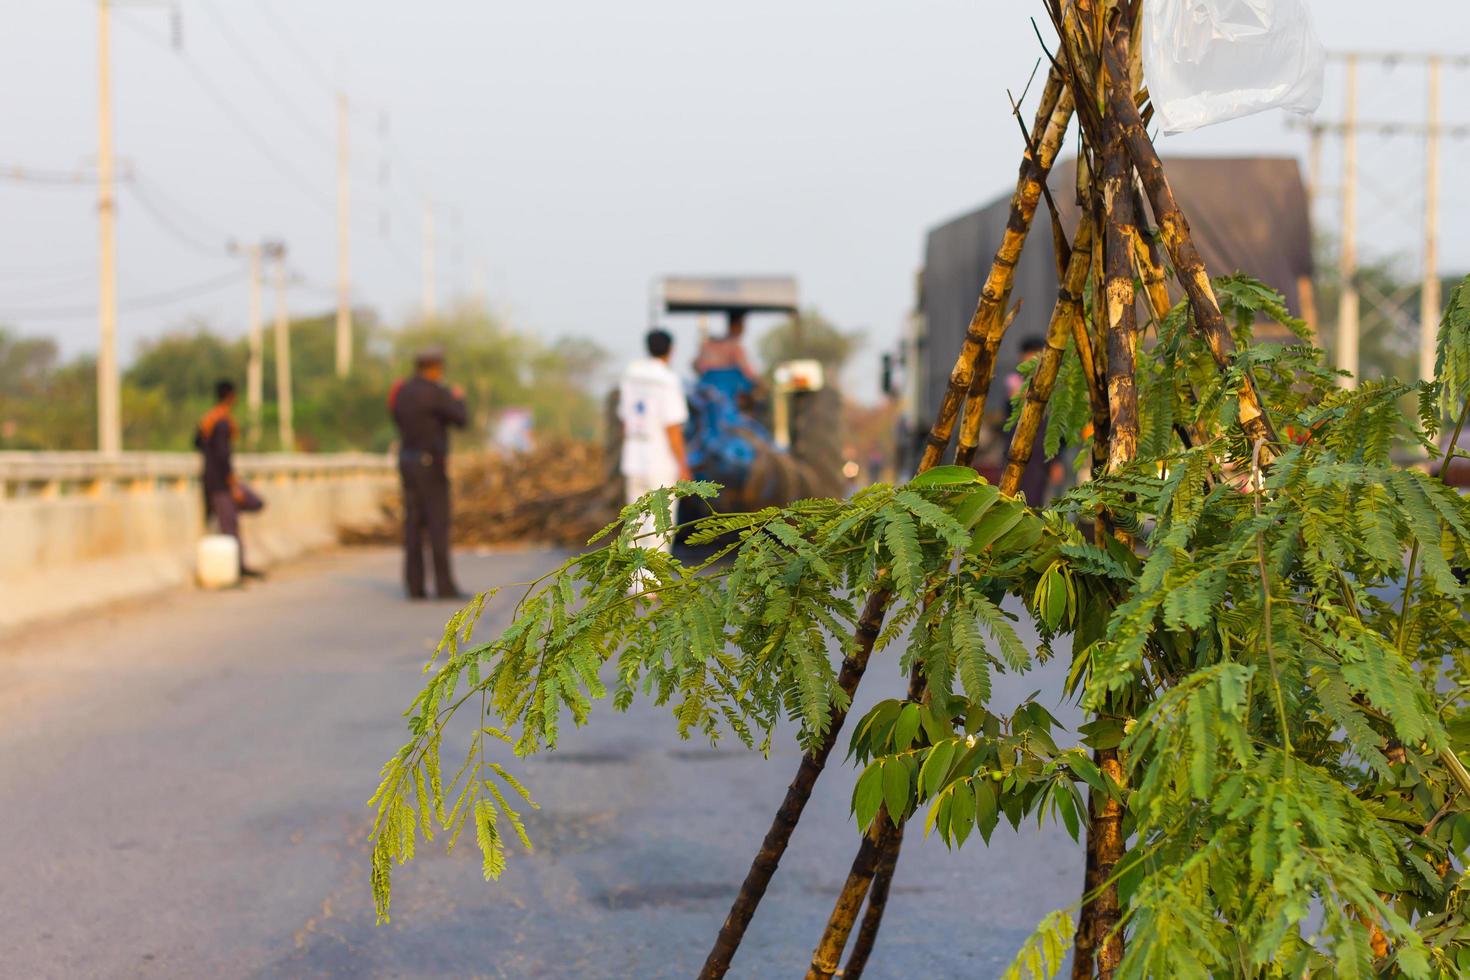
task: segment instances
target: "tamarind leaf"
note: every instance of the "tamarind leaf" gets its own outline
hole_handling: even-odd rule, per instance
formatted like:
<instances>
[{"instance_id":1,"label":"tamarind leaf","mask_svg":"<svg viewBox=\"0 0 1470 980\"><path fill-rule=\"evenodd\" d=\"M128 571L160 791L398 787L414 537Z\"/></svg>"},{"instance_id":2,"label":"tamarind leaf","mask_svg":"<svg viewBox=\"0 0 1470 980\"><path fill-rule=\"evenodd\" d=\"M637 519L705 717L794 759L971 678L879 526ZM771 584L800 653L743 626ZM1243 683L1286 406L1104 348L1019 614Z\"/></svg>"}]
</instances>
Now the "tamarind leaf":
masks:
<instances>
[{"instance_id":1,"label":"tamarind leaf","mask_svg":"<svg viewBox=\"0 0 1470 980\"><path fill-rule=\"evenodd\" d=\"M896 751L905 751L912 745L913 739L920 726L920 715L919 704L909 703L904 705L897 718L893 730L892 748Z\"/></svg>"},{"instance_id":2,"label":"tamarind leaf","mask_svg":"<svg viewBox=\"0 0 1470 980\"><path fill-rule=\"evenodd\" d=\"M976 806L976 798L969 779L956 782L953 794L954 801L950 810L951 831L955 846L959 848L975 828Z\"/></svg>"},{"instance_id":3,"label":"tamarind leaf","mask_svg":"<svg viewBox=\"0 0 1470 980\"><path fill-rule=\"evenodd\" d=\"M958 744L954 739L936 743L929 753L920 769L919 781L924 793L932 797L942 785L952 763Z\"/></svg>"},{"instance_id":4,"label":"tamarind leaf","mask_svg":"<svg viewBox=\"0 0 1470 980\"><path fill-rule=\"evenodd\" d=\"M890 819L896 822L902 819L907 810L910 798L911 782L909 768L900 760L890 759L881 763L883 801L888 811Z\"/></svg>"},{"instance_id":5,"label":"tamarind leaf","mask_svg":"<svg viewBox=\"0 0 1470 980\"><path fill-rule=\"evenodd\" d=\"M961 485L984 482L978 472L970 467L951 464L935 467L917 475L908 482L908 487L914 489Z\"/></svg>"},{"instance_id":6,"label":"tamarind leaf","mask_svg":"<svg viewBox=\"0 0 1470 980\"><path fill-rule=\"evenodd\" d=\"M1025 506L1015 499L1008 499L990 508L973 527L972 532L969 553L974 554L982 553L1002 536L1014 528L1022 519L1025 514Z\"/></svg>"},{"instance_id":7,"label":"tamarind leaf","mask_svg":"<svg viewBox=\"0 0 1470 980\"><path fill-rule=\"evenodd\" d=\"M852 807L859 829L865 832L874 818L882 802L883 790L881 765L875 763L866 768L858 780L854 789Z\"/></svg>"},{"instance_id":8,"label":"tamarind leaf","mask_svg":"<svg viewBox=\"0 0 1470 980\"><path fill-rule=\"evenodd\" d=\"M994 783L988 778L982 777L973 780L972 785L974 793L975 815L974 819L983 839L988 844L992 833L998 822L998 802Z\"/></svg>"},{"instance_id":9,"label":"tamarind leaf","mask_svg":"<svg viewBox=\"0 0 1470 980\"><path fill-rule=\"evenodd\" d=\"M1000 498L999 488L989 484L981 484L962 498L955 509L954 515L957 521L969 529L973 529L978 521Z\"/></svg>"}]
</instances>

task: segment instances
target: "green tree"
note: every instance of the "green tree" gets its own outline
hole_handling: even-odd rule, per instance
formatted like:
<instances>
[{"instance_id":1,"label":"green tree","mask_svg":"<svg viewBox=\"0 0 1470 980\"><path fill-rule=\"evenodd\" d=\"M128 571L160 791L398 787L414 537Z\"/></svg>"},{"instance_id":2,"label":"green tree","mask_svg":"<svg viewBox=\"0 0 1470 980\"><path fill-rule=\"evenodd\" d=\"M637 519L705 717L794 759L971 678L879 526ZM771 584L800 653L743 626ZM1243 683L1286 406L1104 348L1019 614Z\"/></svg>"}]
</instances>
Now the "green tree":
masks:
<instances>
[{"instance_id":1,"label":"green tree","mask_svg":"<svg viewBox=\"0 0 1470 980\"><path fill-rule=\"evenodd\" d=\"M499 410L513 405L531 409L539 433L595 439L601 424L594 386L605 355L594 343L573 339L545 345L472 306L431 324L416 323L398 331L382 324L367 310L354 314L354 368L346 380L335 376L335 316L323 314L290 322L294 419L298 448L304 451L385 450L396 437L385 401L393 382L411 373L413 353L428 345L442 345L448 353L450 377L467 388L473 419L466 445L483 444ZM192 445L194 421L212 404L215 381L233 379L244 400L248 351L245 339L222 339L197 323L144 342L123 377L124 446L133 450L188 450ZM95 361L87 355L62 363L53 341L20 337L0 329L0 449L95 449ZM260 450L278 449L275 345L268 329L263 350L263 396Z\"/></svg>"},{"instance_id":2,"label":"green tree","mask_svg":"<svg viewBox=\"0 0 1470 980\"><path fill-rule=\"evenodd\" d=\"M758 348L761 359L769 371L784 361L802 358L816 359L836 374L865 341L861 331L844 332L815 309L805 309L796 318L790 318L775 326L760 338Z\"/></svg>"},{"instance_id":3,"label":"green tree","mask_svg":"<svg viewBox=\"0 0 1470 980\"><path fill-rule=\"evenodd\" d=\"M224 379L232 380L243 389L247 356L243 340L229 341L209 332L204 325L195 323L191 327L142 342L135 358L124 374L124 382L140 389L158 391L178 405L211 402L215 382Z\"/></svg>"}]
</instances>

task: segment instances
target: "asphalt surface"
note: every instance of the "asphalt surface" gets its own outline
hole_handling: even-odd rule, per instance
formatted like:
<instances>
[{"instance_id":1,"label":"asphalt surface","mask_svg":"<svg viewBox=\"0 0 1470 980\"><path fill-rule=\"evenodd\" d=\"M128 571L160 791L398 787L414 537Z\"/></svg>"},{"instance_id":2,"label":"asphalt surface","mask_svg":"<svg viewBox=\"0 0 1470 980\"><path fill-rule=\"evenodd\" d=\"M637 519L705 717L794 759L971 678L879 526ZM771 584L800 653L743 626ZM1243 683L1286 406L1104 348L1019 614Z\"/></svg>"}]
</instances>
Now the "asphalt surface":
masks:
<instances>
[{"instance_id":1,"label":"asphalt surface","mask_svg":"<svg viewBox=\"0 0 1470 980\"><path fill-rule=\"evenodd\" d=\"M265 583L226 593L185 592L0 642L0 977L691 977L697 972L800 757L788 730L767 761L738 745L679 741L667 711L641 701L626 715L601 704L589 729L567 731L561 750L519 765L541 807L527 821L537 852L514 852L501 882L485 884L470 839L448 857L437 843L396 873L392 923L375 926L368 886L367 807L379 766L404 741L403 709L421 682L420 669L452 607L402 601L393 552L363 549L310 558L281 570ZM1060 828L1001 824L988 850L975 835L959 853L909 834L869 977L994 977L1043 915L1077 898L1081 851ZM735 962L732 977L790 977L802 973L858 841L847 807L853 772L835 764L824 776ZM527 580L559 559L555 553L532 551L460 557L461 580L476 587ZM1060 662L1035 675L996 678L997 709L1039 688L1057 690ZM893 657L875 663L858 698L860 708L903 688Z\"/></svg>"}]
</instances>

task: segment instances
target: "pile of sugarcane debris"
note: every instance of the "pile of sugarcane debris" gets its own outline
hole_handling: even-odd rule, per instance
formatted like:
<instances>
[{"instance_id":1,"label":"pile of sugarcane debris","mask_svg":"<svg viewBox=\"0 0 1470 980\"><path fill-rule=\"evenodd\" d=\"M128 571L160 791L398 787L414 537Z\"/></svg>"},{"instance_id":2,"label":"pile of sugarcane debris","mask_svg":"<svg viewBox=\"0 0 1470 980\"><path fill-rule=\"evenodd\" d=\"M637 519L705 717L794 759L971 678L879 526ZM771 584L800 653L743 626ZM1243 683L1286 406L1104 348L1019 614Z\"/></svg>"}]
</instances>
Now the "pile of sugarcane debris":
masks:
<instances>
[{"instance_id":1,"label":"pile of sugarcane debris","mask_svg":"<svg viewBox=\"0 0 1470 980\"><path fill-rule=\"evenodd\" d=\"M457 547L513 544L551 544L577 548L616 516L620 502L618 481L606 463L603 449L595 443L569 440L548 442L524 453L491 453L455 454L450 461L452 524L452 541ZM346 528L340 537L345 544L386 544L402 540L402 499L396 488L383 497L380 520L372 525Z\"/></svg>"}]
</instances>

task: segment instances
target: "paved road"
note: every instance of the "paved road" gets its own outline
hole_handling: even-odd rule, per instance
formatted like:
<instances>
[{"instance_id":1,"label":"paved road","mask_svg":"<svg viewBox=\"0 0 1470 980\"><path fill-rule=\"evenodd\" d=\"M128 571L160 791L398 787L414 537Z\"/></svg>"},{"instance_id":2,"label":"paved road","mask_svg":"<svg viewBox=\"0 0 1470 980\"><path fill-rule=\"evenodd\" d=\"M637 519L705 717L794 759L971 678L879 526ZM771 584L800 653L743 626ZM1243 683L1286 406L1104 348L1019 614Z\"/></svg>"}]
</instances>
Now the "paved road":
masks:
<instances>
[{"instance_id":1,"label":"paved road","mask_svg":"<svg viewBox=\"0 0 1470 980\"><path fill-rule=\"evenodd\" d=\"M396 557L385 551L349 551L300 561L261 585L225 594L186 593L0 643L0 977L690 977L701 962L799 758L788 734L768 762L738 749L679 742L664 710L641 704L624 716L604 708L590 729L569 734L560 752L521 767L542 807L529 821L538 852L514 855L501 884L484 884L472 845L447 858L434 846L397 874L393 922L375 927L367 885L368 798L379 765L402 741L401 711L420 682L419 669L450 609L401 602L395 585ZM959 855L910 835L869 977L989 977L997 975L1042 914L1073 899L1080 883L1078 848L1060 830L1002 827L987 851L975 837ZM819 788L731 973L744 978L799 975L858 840L846 811L851 772L832 771ZM480 586L527 579L557 560L549 551L465 557L463 580ZM896 667L885 663L869 679L861 705L902 690ZM1053 677L999 678L998 706L1056 681Z\"/></svg>"}]
</instances>

